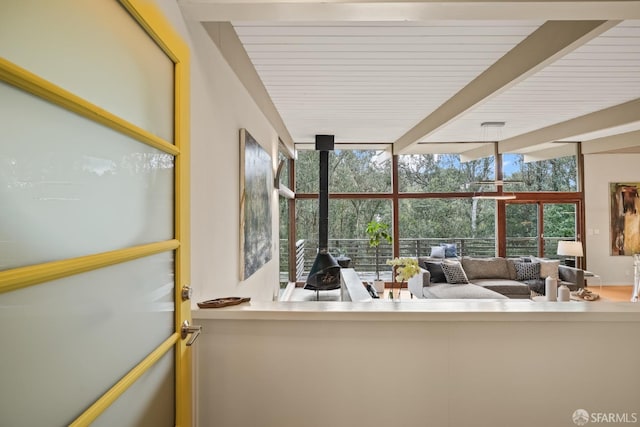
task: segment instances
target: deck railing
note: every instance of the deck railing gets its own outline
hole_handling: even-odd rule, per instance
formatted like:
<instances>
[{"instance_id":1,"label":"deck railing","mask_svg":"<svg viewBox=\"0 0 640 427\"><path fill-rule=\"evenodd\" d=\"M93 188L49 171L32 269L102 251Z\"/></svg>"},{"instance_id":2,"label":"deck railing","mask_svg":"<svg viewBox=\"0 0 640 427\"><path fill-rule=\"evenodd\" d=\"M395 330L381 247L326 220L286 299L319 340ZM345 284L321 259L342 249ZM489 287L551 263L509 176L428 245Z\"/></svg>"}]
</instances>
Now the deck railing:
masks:
<instances>
[{"instance_id":1,"label":"deck railing","mask_svg":"<svg viewBox=\"0 0 640 427\"><path fill-rule=\"evenodd\" d=\"M400 256L429 256L432 246L438 246L442 243L456 243L458 256L487 257L495 256L495 238L402 238L400 242ZM370 248L368 239L329 239L329 250L335 257L344 256L351 259L350 267L360 272L374 273L376 269L376 253L375 248ZM317 250L317 242L312 240L298 240L296 244L296 275L299 280L304 273L309 271L315 259ZM523 237L521 238L508 238L507 243L507 256L538 255L538 240L534 237ZM391 267L386 264L386 260L392 258L392 245L382 243L379 247L378 270L382 272L391 272ZM557 242L567 238L553 237L545 237L544 241L546 258L559 258L556 254ZM281 265L287 265L288 253L280 253ZM286 248L287 244L283 244L280 248Z\"/></svg>"}]
</instances>

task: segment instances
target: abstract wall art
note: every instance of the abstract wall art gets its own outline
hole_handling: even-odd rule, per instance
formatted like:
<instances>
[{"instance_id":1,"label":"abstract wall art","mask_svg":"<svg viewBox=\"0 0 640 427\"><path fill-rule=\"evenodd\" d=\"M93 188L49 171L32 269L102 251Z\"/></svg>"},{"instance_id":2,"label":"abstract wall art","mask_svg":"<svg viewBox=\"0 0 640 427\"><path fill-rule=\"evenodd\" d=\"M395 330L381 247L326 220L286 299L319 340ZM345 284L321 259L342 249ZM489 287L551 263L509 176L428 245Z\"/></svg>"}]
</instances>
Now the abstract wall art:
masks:
<instances>
[{"instance_id":1,"label":"abstract wall art","mask_svg":"<svg viewBox=\"0 0 640 427\"><path fill-rule=\"evenodd\" d=\"M611 247L611 255L622 255L631 256L640 252L640 183L610 183L610 198L611 220L610 225Z\"/></svg>"},{"instance_id":2,"label":"abstract wall art","mask_svg":"<svg viewBox=\"0 0 640 427\"><path fill-rule=\"evenodd\" d=\"M271 157L245 129L240 129L240 279L245 280L272 259L272 230L271 197L273 189L273 167Z\"/></svg>"}]
</instances>

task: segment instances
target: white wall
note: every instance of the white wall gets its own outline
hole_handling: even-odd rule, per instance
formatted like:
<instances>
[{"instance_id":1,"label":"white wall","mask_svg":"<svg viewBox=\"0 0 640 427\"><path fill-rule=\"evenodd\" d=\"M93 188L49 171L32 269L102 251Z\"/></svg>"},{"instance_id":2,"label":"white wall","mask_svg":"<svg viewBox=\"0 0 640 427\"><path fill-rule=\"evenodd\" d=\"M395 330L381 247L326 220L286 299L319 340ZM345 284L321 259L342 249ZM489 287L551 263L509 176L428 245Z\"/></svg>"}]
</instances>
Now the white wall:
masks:
<instances>
[{"instance_id":1,"label":"white wall","mask_svg":"<svg viewBox=\"0 0 640 427\"><path fill-rule=\"evenodd\" d=\"M603 284L618 285L633 285L633 258L629 256L610 256L610 237L609 184L613 182L640 182L640 169L638 165L640 161L640 154L591 154L585 156L584 162L585 172L585 212L587 269L601 276Z\"/></svg>"},{"instance_id":2,"label":"white wall","mask_svg":"<svg viewBox=\"0 0 640 427\"><path fill-rule=\"evenodd\" d=\"M244 282L239 279L239 128L246 128L252 135L271 155L276 168L278 136L237 78L199 22L186 22L174 0L157 0L160 7L191 48L191 71L191 245L193 301L229 296L247 296L261 300L271 300L279 285L278 242L278 192L273 193L272 217L273 221L273 259Z\"/></svg>"},{"instance_id":3,"label":"white wall","mask_svg":"<svg viewBox=\"0 0 640 427\"><path fill-rule=\"evenodd\" d=\"M605 413L633 413L640 418L637 394L640 389L640 374L637 368L640 341L628 337L637 334L638 321L592 321L576 313L540 313L539 320L507 321L390 321L383 315L380 321L334 320L197 320L205 328L197 343L195 367L199 385L197 427L254 426L352 427L357 426L382 427L396 426L505 427L574 426L572 415L577 409Z\"/></svg>"}]
</instances>

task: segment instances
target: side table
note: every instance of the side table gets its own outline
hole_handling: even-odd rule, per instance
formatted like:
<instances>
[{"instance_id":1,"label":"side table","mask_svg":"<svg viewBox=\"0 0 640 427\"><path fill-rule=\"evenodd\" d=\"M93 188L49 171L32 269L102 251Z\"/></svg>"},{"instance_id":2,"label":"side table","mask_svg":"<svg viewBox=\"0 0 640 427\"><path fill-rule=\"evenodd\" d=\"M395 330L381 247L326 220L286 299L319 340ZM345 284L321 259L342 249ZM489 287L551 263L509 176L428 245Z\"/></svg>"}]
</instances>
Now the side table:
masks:
<instances>
[{"instance_id":1,"label":"side table","mask_svg":"<svg viewBox=\"0 0 640 427\"><path fill-rule=\"evenodd\" d=\"M600 294L602 291L602 277L592 272L585 270L583 271L584 275L585 285L588 286L588 283L589 279L594 279L598 281Z\"/></svg>"}]
</instances>

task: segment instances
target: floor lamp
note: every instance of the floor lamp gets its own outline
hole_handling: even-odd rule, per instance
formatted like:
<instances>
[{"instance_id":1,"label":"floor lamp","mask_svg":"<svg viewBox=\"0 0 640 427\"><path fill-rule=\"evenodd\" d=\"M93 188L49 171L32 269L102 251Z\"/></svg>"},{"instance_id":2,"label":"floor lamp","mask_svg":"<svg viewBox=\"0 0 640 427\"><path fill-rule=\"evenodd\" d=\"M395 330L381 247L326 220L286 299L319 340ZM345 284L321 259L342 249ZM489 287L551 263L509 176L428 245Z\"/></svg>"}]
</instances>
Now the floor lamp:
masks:
<instances>
[{"instance_id":1,"label":"floor lamp","mask_svg":"<svg viewBox=\"0 0 640 427\"><path fill-rule=\"evenodd\" d=\"M583 250L582 243L578 241L559 241L558 243L557 254L561 256L566 256L575 257L572 259L565 259L565 265L573 267L577 267L576 266L577 257L583 257Z\"/></svg>"}]
</instances>

